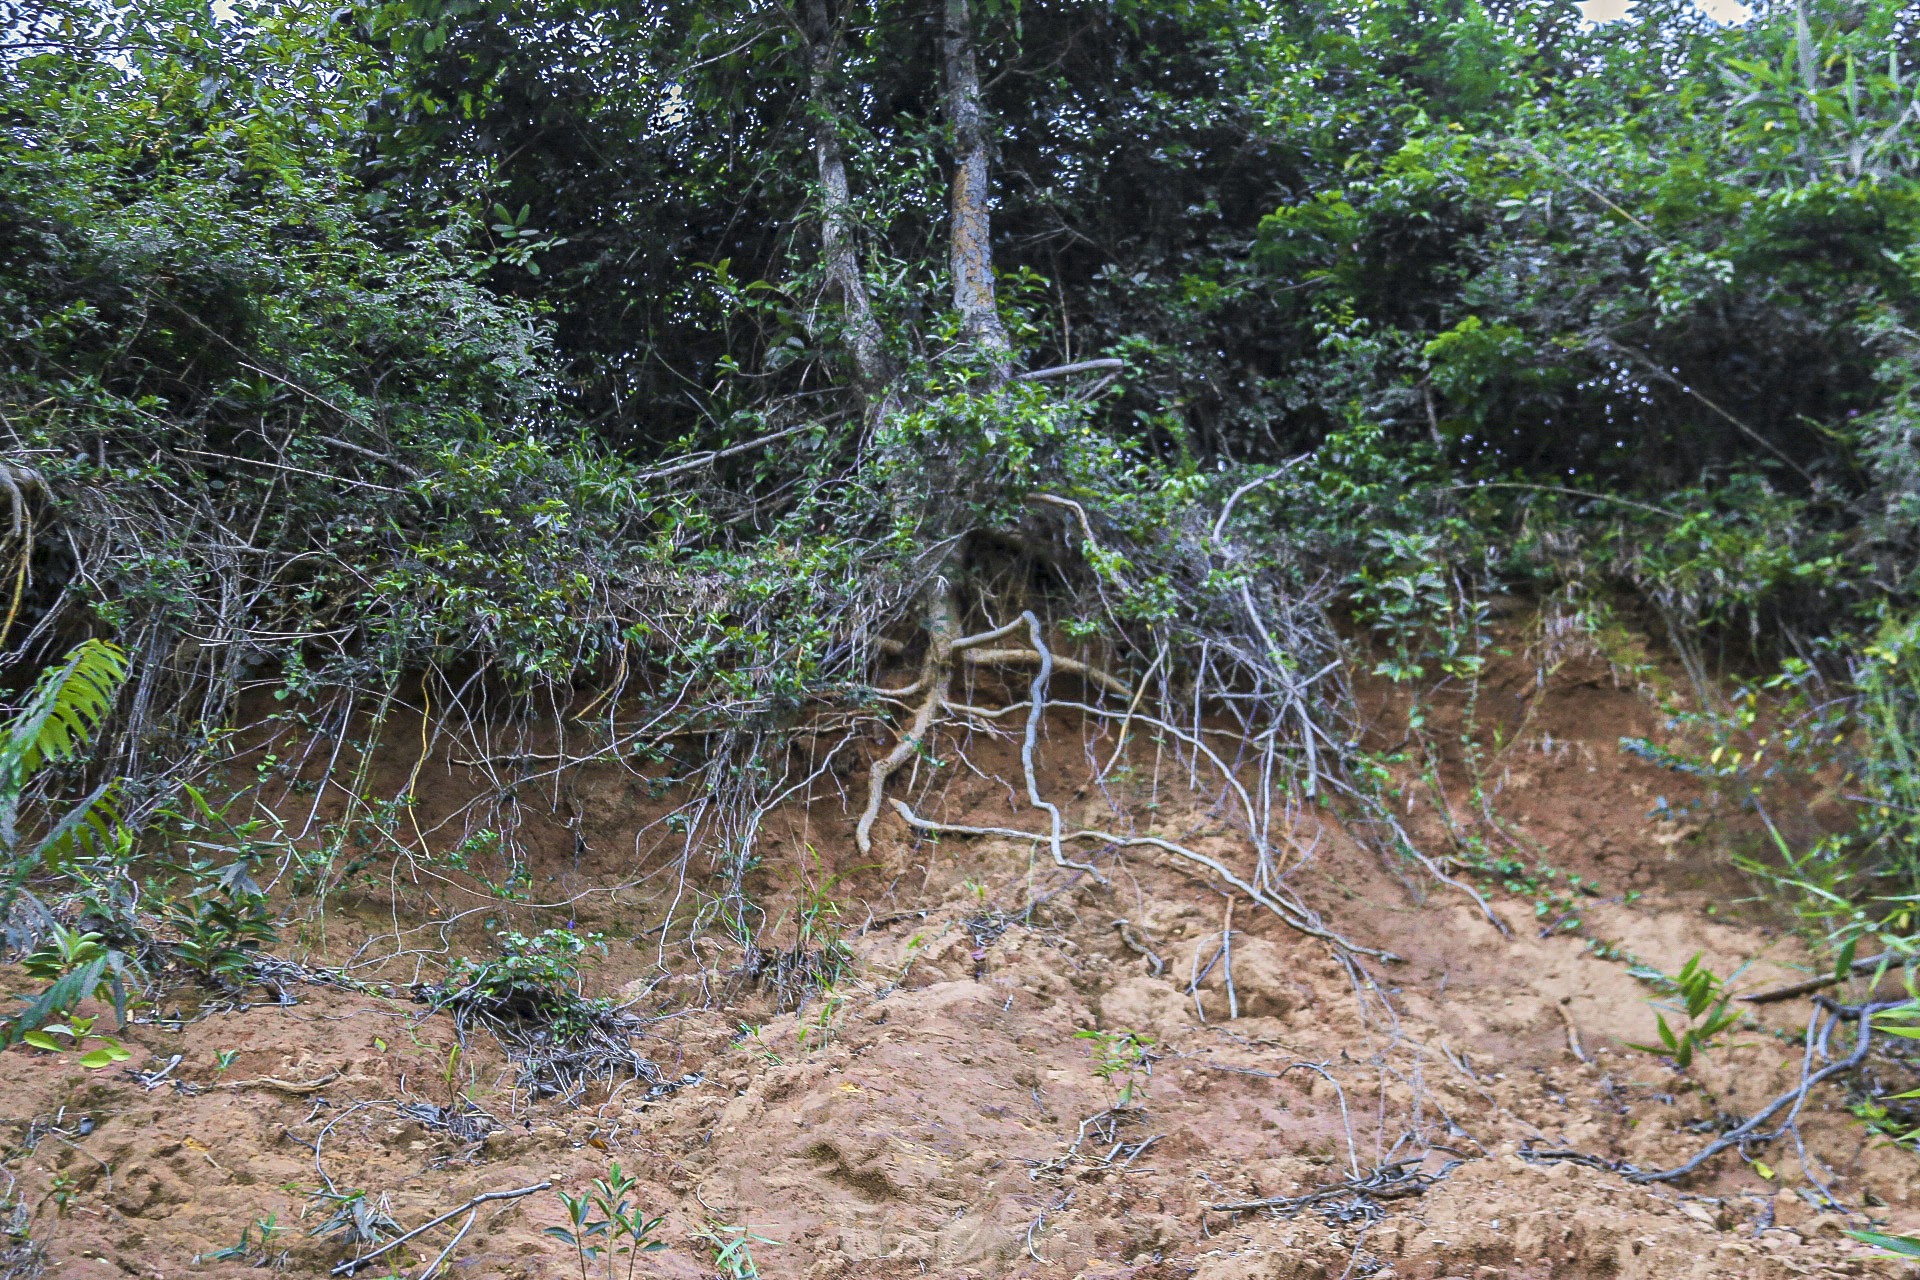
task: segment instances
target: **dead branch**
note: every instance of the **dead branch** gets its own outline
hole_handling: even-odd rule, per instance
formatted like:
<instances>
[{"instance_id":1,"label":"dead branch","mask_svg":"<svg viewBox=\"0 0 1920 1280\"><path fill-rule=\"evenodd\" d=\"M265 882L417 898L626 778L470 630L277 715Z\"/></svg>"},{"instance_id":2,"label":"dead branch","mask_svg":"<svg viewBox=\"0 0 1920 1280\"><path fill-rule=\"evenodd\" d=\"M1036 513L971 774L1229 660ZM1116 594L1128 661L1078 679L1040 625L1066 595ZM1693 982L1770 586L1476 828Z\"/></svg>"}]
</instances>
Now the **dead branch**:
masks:
<instances>
[{"instance_id":1,"label":"dead branch","mask_svg":"<svg viewBox=\"0 0 1920 1280\"><path fill-rule=\"evenodd\" d=\"M1230 1213L1269 1209L1291 1214L1317 1203L1349 1194L1362 1194L1378 1200L1421 1195L1463 1162L1451 1160L1438 1172L1430 1175L1417 1169L1425 1156L1381 1165L1364 1177L1353 1178L1295 1197L1273 1197L1207 1206L1212 1211Z\"/></svg>"},{"instance_id":2,"label":"dead branch","mask_svg":"<svg viewBox=\"0 0 1920 1280\"><path fill-rule=\"evenodd\" d=\"M1233 915L1234 900L1230 895L1227 899L1221 946L1221 958L1225 986L1229 1004L1228 1017L1230 1021L1238 1019L1238 1007L1237 994L1233 980L1231 940L1233 931L1232 919Z\"/></svg>"},{"instance_id":3,"label":"dead branch","mask_svg":"<svg viewBox=\"0 0 1920 1280\"><path fill-rule=\"evenodd\" d=\"M808 421L797 425L722 449L704 451L669 465L640 473L633 478L639 481L656 480L684 473L747 452L755 450L810 429L817 424Z\"/></svg>"},{"instance_id":4,"label":"dead branch","mask_svg":"<svg viewBox=\"0 0 1920 1280\"><path fill-rule=\"evenodd\" d=\"M1242 484L1226 499L1212 529L1212 540L1217 544L1222 542L1229 517L1239 500L1254 489L1279 479L1295 466L1309 458L1312 454L1302 454L1284 462L1272 471Z\"/></svg>"},{"instance_id":5,"label":"dead branch","mask_svg":"<svg viewBox=\"0 0 1920 1280\"><path fill-rule=\"evenodd\" d=\"M1044 368L1015 375L1011 380L1017 382L1033 382L1057 379L1085 372L1125 369L1125 361L1115 358L1100 358Z\"/></svg>"},{"instance_id":6,"label":"dead branch","mask_svg":"<svg viewBox=\"0 0 1920 1280\"><path fill-rule=\"evenodd\" d=\"M465 1212L471 1213L484 1203L520 1198L552 1188L551 1180L546 1180L538 1184L512 1190L486 1193L475 1196L465 1203L390 1241L367 1253L332 1267L330 1275L352 1275L360 1267L431 1229ZM425 1275L433 1274L430 1269Z\"/></svg>"},{"instance_id":7,"label":"dead branch","mask_svg":"<svg viewBox=\"0 0 1920 1280\"><path fill-rule=\"evenodd\" d=\"M1872 971L1883 963L1910 959L1891 952L1884 952L1875 956L1856 959L1849 968L1848 974L1832 974L1738 997L1741 1001L1754 1004L1774 1003L1818 991L1843 981L1846 976Z\"/></svg>"}]
</instances>

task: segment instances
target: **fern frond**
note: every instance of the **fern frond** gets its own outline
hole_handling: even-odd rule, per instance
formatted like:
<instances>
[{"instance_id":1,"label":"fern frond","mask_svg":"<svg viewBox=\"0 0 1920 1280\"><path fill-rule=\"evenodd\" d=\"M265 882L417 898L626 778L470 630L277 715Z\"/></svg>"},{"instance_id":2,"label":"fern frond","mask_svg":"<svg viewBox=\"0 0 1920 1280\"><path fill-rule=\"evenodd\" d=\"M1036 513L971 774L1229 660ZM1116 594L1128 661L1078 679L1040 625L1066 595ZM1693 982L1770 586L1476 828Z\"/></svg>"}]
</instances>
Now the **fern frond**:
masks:
<instances>
[{"instance_id":1,"label":"fern frond","mask_svg":"<svg viewBox=\"0 0 1920 1280\"><path fill-rule=\"evenodd\" d=\"M67 811L30 851L16 859L20 869L28 871L43 867L56 870L77 856L108 854L120 845L125 826L117 804L120 788L120 780L116 779L102 785Z\"/></svg>"},{"instance_id":2,"label":"fern frond","mask_svg":"<svg viewBox=\"0 0 1920 1280\"><path fill-rule=\"evenodd\" d=\"M126 655L118 646L104 640L88 639L76 646L59 666L48 671L37 681L22 712L0 730L0 770L20 785L47 763L70 760L85 750L102 722L110 715L129 670Z\"/></svg>"}]
</instances>

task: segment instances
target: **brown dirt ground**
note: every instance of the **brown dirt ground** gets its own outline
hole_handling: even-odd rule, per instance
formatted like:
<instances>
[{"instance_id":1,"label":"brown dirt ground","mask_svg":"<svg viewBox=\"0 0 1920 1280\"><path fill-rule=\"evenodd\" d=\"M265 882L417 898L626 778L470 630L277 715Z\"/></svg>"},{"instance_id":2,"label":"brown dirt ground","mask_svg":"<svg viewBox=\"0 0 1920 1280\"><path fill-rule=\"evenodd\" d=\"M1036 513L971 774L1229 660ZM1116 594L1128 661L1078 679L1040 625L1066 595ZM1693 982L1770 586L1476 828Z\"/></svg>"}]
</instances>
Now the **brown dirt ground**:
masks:
<instances>
[{"instance_id":1,"label":"brown dirt ground","mask_svg":"<svg viewBox=\"0 0 1920 1280\"><path fill-rule=\"evenodd\" d=\"M1814 1210L1791 1142L1767 1149L1773 1180L1729 1155L1677 1187L1641 1187L1596 1167L1526 1160L1527 1144L1651 1166L1686 1158L1719 1114L1748 1111L1796 1078L1805 1002L1767 1006L1753 1027L1684 1076L1623 1044L1652 1036L1649 989L1628 974L1628 954L1671 972L1697 951L1749 990L1799 977L1799 944L1723 867L1728 827L1650 821L1652 798L1698 799L1681 780L1622 753L1618 738L1658 730L1645 693L1588 657L1561 664L1543 687L1518 666L1488 682L1483 721L1504 720L1511 743L1493 762L1502 813L1559 867L1597 882L1576 930L1544 931L1528 896L1494 891L1503 937L1464 895L1387 867L1328 819L1301 815L1288 882L1339 930L1405 956L1360 990L1324 945L1239 905L1231 966L1240 1016L1230 1020L1220 967L1189 997L1186 978L1219 945L1225 900L1169 857L1135 850L1101 859L1109 883L1058 870L1028 843L989 839L916 840L889 814L873 866L857 867L843 801L833 796L776 814L756 890L777 916L813 847L834 886L860 977L790 1013L733 975L741 955L716 941L669 947L658 934L676 879L633 835L659 809L642 784L610 765L580 769L535 845L536 891L576 898L577 924L613 935L588 984L659 1015L642 1047L669 1074L703 1081L653 1101L632 1083L565 1106L515 1093L511 1067L482 1039L453 1068L454 1083L501 1124L485 1141L462 1141L401 1112L404 1103L449 1101L450 1023L406 998L404 985L444 942L475 945L483 919L470 889L393 874L300 932L300 954L311 963L401 951L362 975L400 983L391 995L298 984L293 1005L183 1007L128 1030L129 1069L89 1073L29 1050L7 1054L3 1137L56 1277L242 1276L245 1262L195 1262L269 1213L283 1226L271 1250L288 1273L321 1276L346 1253L309 1232L323 1217L314 1188L362 1189L411 1227L480 1193L547 1181L577 1191L615 1159L642 1179L640 1202L666 1214L669 1249L641 1261L639 1275L714 1276L704 1224L750 1226L767 1277L1300 1278L1683 1277L1895 1274L1841 1234L1869 1219ZM1131 781L1090 789L1076 721L1055 717L1047 785L1074 817L1129 820L1238 862L1246 853L1221 814L1140 759ZM1920 1164L1863 1129L1830 1089L1802 1117L1807 1158L1838 1195L1898 1230L1920 1227ZM562 1219L551 1192L482 1208L448 1273L471 1278L577 1275L570 1250L541 1234ZM916 783L916 803L949 821L1030 825L1008 745L978 737ZM1417 1156L1440 1179L1423 1195L1281 1213L1211 1211L1210 1205L1308 1192L1388 1160ZM1155 1059L1138 1104L1070 1150L1078 1131L1115 1099L1092 1069L1091 1028L1152 1035ZM421 796L426 830L473 794L472 775L438 761ZM397 1252L396 1270L419 1276L458 1221ZM1121 919L1166 962L1162 974L1123 941ZM132 1075L178 1056L181 1063L154 1088ZM1416 800L1408 820L1433 836L1437 817ZM380 768L402 778L414 763L401 747Z\"/></svg>"}]
</instances>

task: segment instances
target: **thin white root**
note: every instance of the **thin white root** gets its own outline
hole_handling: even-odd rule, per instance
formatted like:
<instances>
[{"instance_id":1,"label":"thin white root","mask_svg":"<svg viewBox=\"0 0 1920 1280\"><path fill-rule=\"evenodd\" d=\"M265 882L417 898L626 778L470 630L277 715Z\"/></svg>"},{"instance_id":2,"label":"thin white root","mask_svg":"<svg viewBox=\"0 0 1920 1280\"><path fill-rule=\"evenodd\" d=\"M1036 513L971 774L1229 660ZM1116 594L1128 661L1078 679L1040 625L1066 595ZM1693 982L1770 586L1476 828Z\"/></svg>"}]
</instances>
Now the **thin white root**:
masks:
<instances>
[{"instance_id":1,"label":"thin white root","mask_svg":"<svg viewBox=\"0 0 1920 1280\"><path fill-rule=\"evenodd\" d=\"M1027 625L1030 640L1039 659L1039 665L1030 686L1030 707L1021 750L1021 759L1029 804L1047 813L1050 822L1048 839L1053 860L1057 865L1085 871L1099 883L1106 884L1105 877L1090 864L1071 861L1065 856L1062 837L1063 819L1058 807L1041 797L1034 760L1038 733L1047 706L1047 688L1054 666L1054 657L1046 643L1038 617L1030 609L1021 615Z\"/></svg>"},{"instance_id":2,"label":"thin white root","mask_svg":"<svg viewBox=\"0 0 1920 1280\"><path fill-rule=\"evenodd\" d=\"M1301 908L1258 890L1215 859L1168 840L1150 836L1127 836L1091 829L1061 833L1060 840L1093 840L1121 847L1150 846L1197 865L1275 915L1294 930L1327 943L1350 954L1370 957L1386 962L1399 962L1402 958L1393 953L1356 944L1316 924ZM1049 834L1002 827L981 827L942 823L921 817L896 798L890 802L909 826L925 833L999 837L1038 841L1050 840Z\"/></svg>"}]
</instances>

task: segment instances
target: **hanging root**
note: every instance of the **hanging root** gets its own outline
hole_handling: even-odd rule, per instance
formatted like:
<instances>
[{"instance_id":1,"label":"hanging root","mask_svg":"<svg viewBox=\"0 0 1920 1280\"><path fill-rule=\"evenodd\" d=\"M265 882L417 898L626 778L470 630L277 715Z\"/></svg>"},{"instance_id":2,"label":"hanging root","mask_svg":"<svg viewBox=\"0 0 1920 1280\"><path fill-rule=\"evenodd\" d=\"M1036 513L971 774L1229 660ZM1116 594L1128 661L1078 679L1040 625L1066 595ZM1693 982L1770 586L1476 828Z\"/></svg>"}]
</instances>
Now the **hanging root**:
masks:
<instances>
[{"instance_id":1,"label":"hanging root","mask_svg":"<svg viewBox=\"0 0 1920 1280\"><path fill-rule=\"evenodd\" d=\"M1130 698L1134 692L1125 681L1079 660L1056 656L1046 643L1037 615L1028 610L1009 624L970 636L955 638L957 608L951 589L942 581L931 595L926 621L930 639L920 674L910 685L880 690L884 696L899 699L920 697L910 721L892 750L870 766L867 799L855 830L856 846L863 856L871 853L871 832L885 799L885 785L892 774L911 760L937 722L941 711L964 709L949 699L955 660L978 666L1030 666L1037 669L1030 685L1029 721L1022 754L1029 799L1036 807L1051 813L1055 830L1062 824L1058 812L1039 795L1033 760L1040 718L1046 707L1045 689L1055 670L1079 677L1091 685ZM1028 632L1032 648L984 648L1024 627ZM1052 842L1055 861L1100 876L1093 867L1066 861L1057 839Z\"/></svg>"},{"instance_id":2,"label":"hanging root","mask_svg":"<svg viewBox=\"0 0 1920 1280\"><path fill-rule=\"evenodd\" d=\"M1063 821L1057 806L1044 799L1039 792L1034 760L1038 732L1046 707L1047 688L1054 666L1054 658L1044 639L1040 623L1033 611L1029 610L1021 614L1028 627L1030 640L1039 656L1039 664L1030 686L1030 706L1021 749L1021 760L1029 803L1048 814L1050 824L1048 838L1051 854L1056 865L1085 871L1103 885L1106 879L1090 864L1070 861L1064 854L1062 833Z\"/></svg>"},{"instance_id":3,"label":"hanging root","mask_svg":"<svg viewBox=\"0 0 1920 1280\"><path fill-rule=\"evenodd\" d=\"M1070 657L1053 655L1049 658L1039 649L977 649L966 651L962 659L969 665L990 666L1037 666L1050 660L1052 671L1080 677L1087 683L1123 698L1133 698L1133 689L1124 681L1106 672Z\"/></svg>"},{"instance_id":4,"label":"hanging root","mask_svg":"<svg viewBox=\"0 0 1920 1280\"><path fill-rule=\"evenodd\" d=\"M1275 915L1294 930L1327 943L1348 954L1373 958L1386 962L1398 962L1402 959L1394 953L1357 944L1325 928L1310 909L1279 895L1262 892L1215 859L1177 843L1154 836L1116 834L1089 828L1059 834L1062 841L1091 840L1118 847L1147 846L1157 848L1198 866ZM1012 828L970 826L942 823L921 817L899 799L890 801L910 827L923 833L998 837L1038 841L1050 840L1050 835Z\"/></svg>"},{"instance_id":5,"label":"hanging root","mask_svg":"<svg viewBox=\"0 0 1920 1280\"><path fill-rule=\"evenodd\" d=\"M862 857L872 853L871 831L883 801L886 783L891 774L909 761L927 735L950 688L953 662L955 613L952 591L942 579L930 590L926 621L929 634L928 646L918 681L904 689L889 691L896 696L924 695L905 730L890 753L874 761L870 768L867 801L856 826L855 843Z\"/></svg>"}]
</instances>

